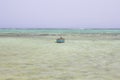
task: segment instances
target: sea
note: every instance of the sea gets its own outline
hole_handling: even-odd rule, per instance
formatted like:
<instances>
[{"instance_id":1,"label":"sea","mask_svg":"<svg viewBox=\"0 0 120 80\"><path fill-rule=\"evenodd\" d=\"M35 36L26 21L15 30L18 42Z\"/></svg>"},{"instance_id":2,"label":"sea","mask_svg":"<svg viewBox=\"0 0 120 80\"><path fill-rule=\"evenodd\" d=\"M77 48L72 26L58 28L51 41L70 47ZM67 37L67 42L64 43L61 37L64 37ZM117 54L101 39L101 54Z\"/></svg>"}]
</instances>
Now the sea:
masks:
<instances>
[{"instance_id":1,"label":"sea","mask_svg":"<svg viewBox=\"0 0 120 80\"><path fill-rule=\"evenodd\" d=\"M25 29L21 28L23 29L19 28L1 28L0 31L0 33L25 33L40 34L73 34L88 33L120 33L120 28L114 28L110 29L112 28L108 29L97 29L99 28L95 29L97 28L93 28L87 29L89 28L85 29L81 28L83 29L65 29L61 28L63 29L49 28L29 28Z\"/></svg>"}]
</instances>

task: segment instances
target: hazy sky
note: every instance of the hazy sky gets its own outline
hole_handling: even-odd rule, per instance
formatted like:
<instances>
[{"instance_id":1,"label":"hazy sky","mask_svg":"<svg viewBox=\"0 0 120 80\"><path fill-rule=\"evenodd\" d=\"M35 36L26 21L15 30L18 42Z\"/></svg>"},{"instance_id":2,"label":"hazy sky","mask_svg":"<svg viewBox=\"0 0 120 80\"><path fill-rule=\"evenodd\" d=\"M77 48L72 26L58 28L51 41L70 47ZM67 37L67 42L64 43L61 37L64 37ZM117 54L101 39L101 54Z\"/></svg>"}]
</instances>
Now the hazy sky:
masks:
<instances>
[{"instance_id":1,"label":"hazy sky","mask_svg":"<svg viewBox=\"0 0 120 80\"><path fill-rule=\"evenodd\" d=\"M36 27L36 28L40 27L38 28L94 28L120 28L120 0L0 0L0 28L10 27L15 28L28 28L28 27L32 28Z\"/></svg>"}]
</instances>

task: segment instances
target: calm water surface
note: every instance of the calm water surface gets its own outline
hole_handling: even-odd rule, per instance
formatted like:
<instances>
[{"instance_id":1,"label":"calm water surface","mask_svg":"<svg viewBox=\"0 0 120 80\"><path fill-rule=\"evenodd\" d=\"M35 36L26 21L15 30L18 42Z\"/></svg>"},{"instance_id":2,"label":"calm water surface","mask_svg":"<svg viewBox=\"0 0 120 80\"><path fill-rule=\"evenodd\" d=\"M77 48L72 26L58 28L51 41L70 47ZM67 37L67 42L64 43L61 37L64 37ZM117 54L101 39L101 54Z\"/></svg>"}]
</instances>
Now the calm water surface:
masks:
<instances>
[{"instance_id":1,"label":"calm water surface","mask_svg":"<svg viewBox=\"0 0 120 80\"><path fill-rule=\"evenodd\" d=\"M51 34L60 33L75 33L75 34L79 33L77 34L82 33L120 33L120 29L0 29L0 33L39 33L37 34L42 33L50 34L51 32Z\"/></svg>"}]
</instances>

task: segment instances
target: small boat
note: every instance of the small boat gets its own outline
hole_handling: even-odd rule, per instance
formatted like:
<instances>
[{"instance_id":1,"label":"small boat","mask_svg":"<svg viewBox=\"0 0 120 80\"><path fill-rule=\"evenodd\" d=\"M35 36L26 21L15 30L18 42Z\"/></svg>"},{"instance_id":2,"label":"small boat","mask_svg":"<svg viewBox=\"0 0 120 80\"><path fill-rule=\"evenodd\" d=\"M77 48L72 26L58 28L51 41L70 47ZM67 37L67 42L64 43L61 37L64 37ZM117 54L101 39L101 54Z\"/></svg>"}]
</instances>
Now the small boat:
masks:
<instances>
[{"instance_id":1,"label":"small boat","mask_svg":"<svg viewBox=\"0 0 120 80\"><path fill-rule=\"evenodd\" d=\"M56 43L64 43L65 41L65 39L61 37L57 39L56 38Z\"/></svg>"}]
</instances>

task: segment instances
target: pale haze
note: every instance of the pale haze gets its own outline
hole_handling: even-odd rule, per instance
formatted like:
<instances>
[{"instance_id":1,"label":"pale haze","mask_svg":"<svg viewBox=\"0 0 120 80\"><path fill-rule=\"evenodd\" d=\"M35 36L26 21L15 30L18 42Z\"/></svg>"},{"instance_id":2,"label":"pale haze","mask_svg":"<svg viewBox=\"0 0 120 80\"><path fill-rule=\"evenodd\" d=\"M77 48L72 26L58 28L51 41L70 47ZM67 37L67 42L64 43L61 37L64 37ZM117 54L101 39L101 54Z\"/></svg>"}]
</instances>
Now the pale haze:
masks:
<instances>
[{"instance_id":1,"label":"pale haze","mask_svg":"<svg viewBox=\"0 0 120 80\"><path fill-rule=\"evenodd\" d=\"M0 28L120 28L120 0L0 0Z\"/></svg>"}]
</instances>

